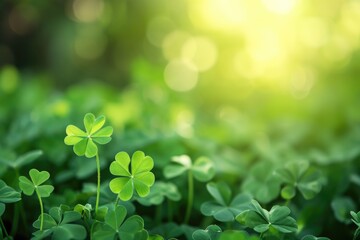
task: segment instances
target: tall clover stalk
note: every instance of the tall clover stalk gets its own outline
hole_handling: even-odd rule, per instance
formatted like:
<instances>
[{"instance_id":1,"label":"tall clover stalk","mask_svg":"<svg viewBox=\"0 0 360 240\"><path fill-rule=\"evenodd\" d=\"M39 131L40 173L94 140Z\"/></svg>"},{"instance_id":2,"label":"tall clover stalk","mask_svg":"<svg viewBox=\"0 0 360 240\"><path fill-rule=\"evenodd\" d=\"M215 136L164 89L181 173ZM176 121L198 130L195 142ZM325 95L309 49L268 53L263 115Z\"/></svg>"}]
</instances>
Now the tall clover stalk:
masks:
<instances>
[{"instance_id":1,"label":"tall clover stalk","mask_svg":"<svg viewBox=\"0 0 360 240\"><path fill-rule=\"evenodd\" d=\"M102 128L105 123L105 117L102 115L97 118L91 113L87 113L84 117L84 123L86 132L73 125L68 125L66 129L66 133L67 135L64 140L66 145L73 145L73 149L75 154L79 156L84 156L88 158L95 157L97 169L97 192L95 209L95 213L97 213L99 204L100 194L100 176L101 178L100 169L100 162L97 145L95 144L105 144L111 141L111 136L113 132L113 127L109 126Z\"/></svg>"}]
</instances>

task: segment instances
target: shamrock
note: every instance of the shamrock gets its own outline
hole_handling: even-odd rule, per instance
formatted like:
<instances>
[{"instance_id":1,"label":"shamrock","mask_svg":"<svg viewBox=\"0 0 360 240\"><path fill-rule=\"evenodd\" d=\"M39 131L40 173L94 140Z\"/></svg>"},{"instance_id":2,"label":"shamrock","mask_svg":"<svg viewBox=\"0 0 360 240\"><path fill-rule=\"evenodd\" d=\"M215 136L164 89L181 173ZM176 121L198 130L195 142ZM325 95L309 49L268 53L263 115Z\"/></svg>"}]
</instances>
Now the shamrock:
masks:
<instances>
[{"instance_id":1,"label":"shamrock","mask_svg":"<svg viewBox=\"0 0 360 240\"><path fill-rule=\"evenodd\" d=\"M119 205L114 209L109 210L106 216L104 222L95 221L92 231L92 239L97 240L112 240L116 239L137 240L145 240L149 237L145 229L144 231L144 222L142 218L138 215L134 215L130 217L125 220L127 213L127 209L123 206Z\"/></svg>"},{"instance_id":2,"label":"shamrock","mask_svg":"<svg viewBox=\"0 0 360 240\"><path fill-rule=\"evenodd\" d=\"M192 236L194 240L213 240L218 239L219 236L222 231L220 227L216 225L210 225L204 230L200 229L193 232Z\"/></svg>"},{"instance_id":3,"label":"shamrock","mask_svg":"<svg viewBox=\"0 0 360 240\"><path fill-rule=\"evenodd\" d=\"M136 151L132 156L131 161L129 155L125 152L120 152L116 154L115 159L110 166L110 172L114 175L119 177L112 179L109 184L110 188L112 192L118 194L118 196L121 200L126 201L130 199L133 195L135 189L137 193L140 197L144 197L148 195L150 191L150 187L154 184L155 178L154 174L150 171L154 165L153 160L150 156L146 156L142 151Z\"/></svg>"},{"instance_id":4,"label":"shamrock","mask_svg":"<svg viewBox=\"0 0 360 240\"><path fill-rule=\"evenodd\" d=\"M161 182L156 182L151 189L150 193L146 197L137 199L141 204L147 206L154 205L158 205L162 203L164 201L165 197L173 201L178 201L181 199L181 195L176 185L172 183L167 183L163 182L159 181Z\"/></svg>"},{"instance_id":5,"label":"shamrock","mask_svg":"<svg viewBox=\"0 0 360 240\"><path fill-rule=\"evenodd\" d=\"M21 200L21 194L10 187L2 180L0 180L0 217L1 217L5 210L5 203L11 203L16 202Z\"/></svg>"},{"instance_id":6,"label":"shamrock","mask_svg":"<svg viewBox=\"0 0 360 240\"><path fill-rule=\"evenodd\" d=\"M84 117L84 124L86 132L73 125L67 126L66 131L67 135L64 140L65 144L70 145L74 145L73 149L75 153L79 156L85 155L88 159L97 155L98 151L97 145L95 143L101 144L105 144L111 141L111 136L113 132L113 127L109 126L102 128L105 122L105 117L101 115L97 118L91 113L87 113Z\"/></svg>"},{"instance_id":7,"label":"shamrock","mask_svg":"<svg viewBox=\"0 0 360 240\"><path fill-rule=\"evenodd\" d=\"M43 214L44 221L43 230L39 230L33 233L34 237L31 239L35 240L39 239L43 239L50 236L52 240L65 240L70 239L81 240L86 238L86 231L85 227L79 224L73 223L81 219L81 213L73 211L69 211L69 207L65 206L60 207L54 207L49 210L49 214ZM41 216L32 224L36 229L40 229L41 223Z\"/></svg>"},{"instance_id":8,"label":"shamrock","mask_svg":"<svg viewBox=\"0 0 360 240\"><path fill-rule=\"evenodd\" d=\"M181 175L187 172L188 180L188 196L186 212L184 222L187 223L190 218L193 201L194 195L194 187L193 178L194 178L201 182L205 182L209 180L214 177L215 173L214 167L212 163L209 159L205 157L201 157L197 158L193 164L189 156L185 155L181 155L179 156L173 156L172 161L177 164L173 164L169 165L164 168L164 174L166 178L173 178Z\"/></svg>"},{"instance_id":9,"label":"shamrock","mask_svg":"<svg viewBox=\"0 0 360 240\"><path fill-rule=\"evenodd\" d=\"M224 182L217 183L209 183L206 185L207 189L212 196L216 201L210 201L206 202L201 205L201 212L206 216L213 216L217 220L223 222L229 222L234 220L237 215L241 212L245 210L249 207L251 200L251 196L247 194L239 194L232 199L231 196L231 190L228 185Z\"/></svg>"},{"instance_id":10,"label":"shamrock","mask_svg":"<svg viewBox=\"0 0 360 240\"><path fill-rule=\"evenodd\" d=\"M283 233L289 233L297 231L297 223L293 218L289 216L290 212L289 207L276 205L272 207L270 211L264 210L256 200L252 200L252 202L254 209L251 209L244 211L237 216L236 219L239 223L243 224L248 227L254 229L256 232L263 233L269 230L271 227Z\"/></svg>"},{"instance_id":11,"label":"shamrock","mask_svg":"<svg viewBox=\"0 0 360 240\"><path fill-rule=\"evenodd\" d=\"M273 173L274 168L274 164L268 161L260 161L251 168L250 173L243 183L242 188L243 191L248 192L256 198L259 202L263 203L267 203L275 199L279 195L280 191L280 181Z\"/></svg>"},{"instance_id":12,"label":"shamrock","mask_svg":"<svg viewBox=\"0 0 360 240\"><path fill-rule=\"evenodd\" d=\"M232 230L226 230L228 231L224 231L220 236L219 240L259 240L259 238L257 236L253 235L249 235L246 231Z\"/></svg>"},{"instance_id":13,"label":"shamrock","mask_svg":"<svg viewBox=\"0 0 360 240\"><path fill-rule=\"evenodd\" d=\"M35 191L38 197L39 202L41 211L40 218L40 231L42 231L44 219L42 198L45 197L49 197L52 192L55 188L51 185L42 185L45 181L49 179L50 176L49 172L45 171L40 172L36 169L30 169L29 174L31 179L30 181L27 177L21 176L19 178L19 186L25 195L31 196L34 192Z\"/></svg>"},{"instance_id":14,"label":"shamrock","mask_svg":"<svg viewBox=\"0 0 360 240\"><path fill-rule=\"evenodd\" d=\"M285 184L281 191L281 196L285 199L292 199L296 193L296 188L300 191L304 198L308 200L314 197L318 193L319 193L325 180L321 176L319 171L312 171L308 170L309 168L309 163L306 161L293 161L287 163L284 167L275 171L275 175L279 177Z\"/></svg>"}]
</instances>

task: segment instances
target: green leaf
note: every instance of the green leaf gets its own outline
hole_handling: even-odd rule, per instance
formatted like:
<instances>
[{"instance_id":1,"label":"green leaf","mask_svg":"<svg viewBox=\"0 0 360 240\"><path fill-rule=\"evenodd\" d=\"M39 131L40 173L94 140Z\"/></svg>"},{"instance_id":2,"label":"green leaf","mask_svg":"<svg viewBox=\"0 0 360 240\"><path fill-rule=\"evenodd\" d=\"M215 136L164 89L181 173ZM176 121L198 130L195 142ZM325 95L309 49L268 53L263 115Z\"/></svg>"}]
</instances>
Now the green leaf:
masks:
<instances>
[{"instance_id":1,"label":"green leaf","mask_svg":"<svg viewBox=\"0 0 360 240\"><path fill-rule=\"evenodd\" d=\"M347 197L337 197L332 200L331 205L333 211L336 219L341 222L346 224L350 224L351 223L350 216L350 212L351 210L356 208L356 206L354 202L351 198Z\"/></svg>"},{"instance_id":2,"label":"green leaf","mask_svg":"<svg viewBox=\"0 0 360 240\"><path fill-rule=\"evenodd\" d=\"M40 173L37 169L31 169L29 172L30 177L34 185L37 186L41 185L43 183L47 180L48 180L50 176L49 172L45 171L41 171Z\"/></svg>"},{"instance_id":3,"label":"green leaf","mask_svg":"<svg viewBox=\"0 0 360 240\"><path fill-rule=\"evenodd\" d=\"M109 211L109 212L105 217L105 223L107 224L111 227L116 231L120 227L124 220L127 214L127 211L125 207L120 205L118 205L115 210L116 211Z\"/></svg>"},{"instance_id":4,"label":"green leaf","mask_svg":"<svg viewBox=\"0 0 360 240\"><path fill-rule=\"evenodd\" d=\"M165 178L169 179L177 177L181 175L187 171L188 169L185 167L181 165L169 165L164 168L163 173L165 177Z\"/></svg>"},{"instance_id":5,"label":"green leaf","mask_svg":"<svg viewBox=\"0 0 360 240\"><path fill-rule=\"evenodd\" d=\"M201 158L196 159L194 164L191 169L194 176L197 180L202 182L206 182L210 180L214 177L215 173L215 170L213 164L208 158L204 157L199 157Z\"/></svg>"},{"instance_id":6,"label":"green leaf","mask_svg":"<svg viewBox=\"0 0 360 240\"><path fill-rule=\"evenodd\" d=\"M0 179L0 202L5 203L11 203L16 202L21 200L21 194L13 189L14 188L9 187L4 181Z\"/></svg>"},{"instance_id":7,"label":"green leaf","mask_svg":"<svg viewBox=\"0 0 360 240\"><path fill-rule=\"evenodd\" d=\"M228 231L224 231L220 236L219 240L259 240L259 238L257 236L253 235L251 236L246 232L245 231L227 230Z\"/></svg>"},{"instance_id":8,"label":"green leaf","mask_svg":"<svg viewBox=\"0 0 360 240\"><path fill-rule=\"evenodd\" d=\"M54 188L52 185L41 185L43 186L38 186L37 188L40 196L43 197L49 197L52 192L53 192Z\"/></svg>"},{"instance_id":9,"label":"green leaf","mask_svg":"<svg viewBox=\"0 0 360 240\"><path fill-rule=\"evenodd\" d=\"M111 191L119 195L119 198L124 201L130 200L133 195L134 191L141 197L147 196L150 192L150 187L154 184L155 180L154 174L150 171L153 167L153 161L151 157L147 156L141 151L136 151L133 155L131 160L128 154L124 152L120 152L116 154L115 159L110 166L110 172L114 175L119 177L112 179L109 184ZM130 168L130 161L132 166Z\"/></svg>"},{"instance_id":10,"label":"green leaf","mask_svg":"<svg viewBox=\"0 0 360 240\"><path fill-rule=\"evenodd\" d=\"M33 193L35 189L35 187L33 183L27 178L23 176L20 176L19 179L19 186L21 190L22 190L25 195L31 196Z\"/></svg>"},{"instance_id":11,"label":"green leaf","mask_svg":"<svg viewBox=\"0 0 360 240\"><path fill-rule=\"evenodd\" d=\"M307 235L305 236L300 240L331 240L329 238L325 237L316 237L311 235Z\"/></svg>"},{"instance_id":12,"label":"green leaf","mask_svg":"<svg viewBox=\"0 0 360 240\"><path fill-rule=\"evenodd\" d=\"M284 233L289 233L297 231L297 223L293 218L289 216L290 212L290 209L284 206L273 206L269 212L261 207L257 201L254 200L252 201L254 209L251 209L244 211L237 216L236 219L239 223L251 228L260 233L268 231L271 226L278 231Z\"/></svg>"},{"instance_id":13,"label":"green leaf","mask_svg":"<svg viewBox=\"0 0 360 240\"><path fill-rule=\"evenodd\" d=\"M64 140L65 144L70 145L74 145L73 149L76 155L80 156L84 156L84 155L88 158L92 158L98 153L98 149L95 143L101 144L105 144L111 141L111 136L113 132L113 128L110 126L104 127L106 128L101 129L105 122L105 117L100 115L97 119L92 113L87 113L84 117L84 124L86 131L85 132L73 125L69 125L66 129L67 135Z\"/></svg>"},{"instance_id":14,"label":"green leaf","mask_svg":"<svg viewBox=\"0 0 360 240\"><path fill-rule=\"evenodd\" d=\"M172 183L167 183L159 181L155 182L151 189L150 193L146 197L138 198L137 199L141 204L147 206L154 205L158 205L162 203L164 201L165 197L173 201L178 201L181 199L181 195L176 185Z\"/></svg>"},{"instance_id":15,"label":"green leaf","mask_svg":"<svg viewBox=\"0 0 360 240\"><path fill-rule=\"evenodd\" d=\"M192 237L195 240L213 240L218 239L222 231L221 228L216 225L210 225L204 230L197 230L193 232Z\"/></svg>"},{"instance_id":16,"label":"green leaf","mask_svg":"<svg viewBox=\"0 0 360 240\"><path fill-rule=\"evenodd\" d=\"M288 185L284 187L281 191L281 196L285 199L291 199L295 196L296 192L296 191L295 187L291 185Z\"/></svg>"},{"instance_id":17,"label":"green leaf","mask_svg":"<svg viewBox=\"0 0 360 240\"><path fill-rule=\"evenodd\" d=\"M214 197L215 201L209 201L202 204L200 209L202 213L206 216L213 216L217 220L222 222L226 222L233 221L238 214L243 211L249 208L251 199L251 196L247 194L238 194L235 198L231 200L231 191L229 187L223 181L218 183L208 183L207 188L211 195Z\"/></svg>"}]
</instances>

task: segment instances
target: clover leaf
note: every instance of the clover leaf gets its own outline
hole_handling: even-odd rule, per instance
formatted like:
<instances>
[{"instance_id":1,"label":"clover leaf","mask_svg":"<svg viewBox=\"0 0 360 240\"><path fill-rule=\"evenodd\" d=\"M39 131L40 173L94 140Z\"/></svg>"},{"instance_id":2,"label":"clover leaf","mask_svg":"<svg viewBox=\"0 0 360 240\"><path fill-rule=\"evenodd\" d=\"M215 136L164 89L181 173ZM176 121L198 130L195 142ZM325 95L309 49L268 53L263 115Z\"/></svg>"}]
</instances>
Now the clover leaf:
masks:
<instances>
[{"instance_id":1,"label":"clover leaf","mask_svg":"<svg viewBox=\"0 0 360 240\"><path fill-rule=\"evenodd\" d=\"M357 225L357 228L354 234L354 238L352 239L357 239L360 235L360 211L356 213L353 211L350 212L350 213L352 217L352 221Z\"/></svg>"},{"instance_id":2,"label":"clover leaf","mask_svg":"<svg viewBox=\"0 0 360 240\"><path fill-rule=\"evenodd\" d=\"M172 183L160 182L156 182L152 187L150 192L147 196L142 198L138 198L137 201L144 205L144 206L157 205L161 204L164 200L166 198L173 201L178 201L181 199L181 195L176 185Z\"/></svg>"},{"instance_id":3,"label":"clover leaf","mask_svg":"<svg viewBox=\"0 0 360 240\"><path fill-rule=\"evenodd\" d=\"M319 171L312 171L308 170L309 168L309 162L305 161L293 161L287 163L284 167L275 171L275 175L276 175L282 180L285 185L281 191L281 196L285 199L292 199L296 194L296 189L298 189L305 199L308 200L314 197L318 193L320 192L324 181Z\"/></svg>"},{"instance_id":4,"label":"clover leaf","mask_svg":"<svg viewBox=\"0 0 360 240\"><path fill-rule=\"evenodd\" d=\"M334 213L336 219L341 222L346 224L350 224L351 223L350 216L350 212L351 210L356 208L356 206L354 202L351 198L342 196L343 197L336 197L332 200L331 205L331 207Z\"/></svg>"},{"instance_id":5,"label":"clover leaf","mask_svg":"<svg viewBox=\"0 0 360 240\"><path fill-rule=\"evenodd\" d=\"M280 181L273 173L275 167L273 163L266 161L260 161L252 167L248 175L244 181L242 186L242 190L249 193L254 196L255 199L262 203L267 203L277 198L280 192Z\"/></svg>"},{"instance_id":6,"label":"clover leaf","mask_svg":"<svg viewBox=\"0 0 360 240\"><path fill-rule=\"evenodd\" d=\"M111 136L113 132L113 127L109 126L102 128L105 123L105 117L102 115L97 118L91 113L87 113L84 117L84 121L85 131L84 131L73 125L67 126L66 131L67 135L64 140L66 145L74 145L73 149L76 155L81 156L85 155L88 158L92 158L98 153L98 149L95 143L100 144L105 144L111 141Z\"/></svg>"},{"instance_id":7,"label":"clover leaf","mask_svg":"<svg viewBox=\"0 0 360 240\"><path fill-rule=\"evenodd\" d=\"M145 240L148 238L148 234L144 232L144 222L142 218L138 215L134 215L130 217L125 220L127 213L127 209L123 206L119 205L114 209L109 210L106 216L104 222L95 222L92 231L92 239L97 240L112 240L116 239L137 240Z\"/></svg>"},{"instance_id":8,"label":"clover leaf","mask_svg":"<svg viewBox=\"0 0 360 240\"><path fill-rule=\"evenodd\" d=\"M228 222L233 221L238 214L243 211L249 208L251 200L251 196L248 194L239 194L232 199L231 194L231 190L228 185L224 182L220 182L216 183L209 183L206 185L207 189L211 195L216 201L209 201L202 204L200 209L202 213L206 216L213 216L217 220L223 222Z\"/></svg>"},{"instance_id":9,"label":"clover leaf","mask_svg":"<svg viewBox=\"0 0 360 240\"><path fill-rule=\"evenodd\" d=\"M154 173L150 172L154 165L153 160L150 156L146 156L142 151L136 151L132 156L131 161L129 155L125 152L120 152L116 154L115 159L110 166L110 172L114 175L118 177L111 180L109 184L110 188L112 192L118 194L119 198L124 201L131 199L135 190L140 197L146 197L150 192L150 187L154 184L155 180Z\"/></svg>"},{"instance_id":10,"label":"clover leaf","mask_svg":"<svg viewBox=\"0 0 360 240\"><path fill-rule=\"evenodd\" d=\"M222 231L220 227L216 225L210 225L204 230L200 229L193 232L192 236L194 240L214 240L219 238L220 234Z\"/></svg>"},{"instance_id":11,"label":"clover leaf","mask_svg":"<svg viewBox=\"0 0 360 240\"><path fill-rule=\"evenodd\" d=\"M283 233L289 233L297 231L297 225L296 220L289 216L290 212L289 208L285 206L281 206L277 205L272 207L270 211L264 210L256 200L252 200L252 202L254 209L251 209L244 211L237 216L236 219L238 222L246 226L255 230L256 232L263 233L269 230L271 227Z\"/></svg>"},{"instance_id":12,"label":"clover leaf","mask_svg":"<svg viewBox=\"0 0 360 240\"><path fill-rule=\"evenodd\" d=\"M257 236L253 235L250 236L246 231L232 230L228 230L221 233L219 240L259 240L259 238Z\"/></svg>"},{"instance_id":13,"label":"clover leaf","mask_svg":"<svg viewBox=\"0 0 360 240\"><path fill-rule=\"evenodd\" d=\"M172 164L165 167L164 170L164 174L166 178L170 179L181 175L187 171L191 171L195 179L196 179L201 182L205 182L210 180L214 177L215 173L215 171L214 167L212 163L208 158L204 157L200 157L195 160L194 165L192 162L189 156L185 155L179 155L181 156L176 156L172 158L172 161L177 164Z\"/></svg>"},{"instance_id":14,"label":"clover leaf","mask_svg":"<svg viewBox=\"0 0 360 240\"><path fill-rule=\"evenodd\" d=\"M0 217L1 217L5 210L5 203L11 203L16 202L21 200L21 194L13 189L14 188L9 187L4 181L0 179Z\"/></svg>"},{"instance_id":15,"label":"clover leaf","mask_svg":"<svg viewBox=\"0 0 360 240\"><path fill-rule=\"evenodd\" d=\"M50 175L48 171L42 171L40 172L36 169L31 169L29 172L30 177L30 181L27 177L21 176L19 178L20 183L19 184L21 190L22 190L25 195L31 196L34 192L36 189L37 194L41 197L49 197L52 192L55 188L51 185L42 185L45 181L49 179Z\"/></svg>"},{"instance_id":16,"label":"clover leaf","mask_svg":"<svg viewBox=\"0 0 360 240\"><path fill-rule=\"evenodd\" d=\"M85 227L75 222L81 219L81 215L79 212L71 211L65 211L60 207L54 207L49 210L49 214L43 214L44 220L43 231L39 230L33 233L34 237L32 238L33 240L42 239L52 236L51 237L52 240L65 240L69 239L81 240L86 238L86 231ZM40 217L32 224L36 229L40 229L41 223L41 219Z\"/></svg>"}]
</instances>

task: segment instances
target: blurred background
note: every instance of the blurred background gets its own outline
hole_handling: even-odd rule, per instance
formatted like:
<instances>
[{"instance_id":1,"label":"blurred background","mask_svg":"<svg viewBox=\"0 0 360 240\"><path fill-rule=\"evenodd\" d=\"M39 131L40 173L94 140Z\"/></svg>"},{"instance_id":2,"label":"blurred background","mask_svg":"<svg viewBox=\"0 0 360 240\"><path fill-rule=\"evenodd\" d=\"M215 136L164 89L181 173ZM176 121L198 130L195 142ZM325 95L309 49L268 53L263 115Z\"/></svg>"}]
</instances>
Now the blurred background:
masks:
<instances>
[{"instance_id":1,"label":"blurred background","mask_svg":"<svg viewBox=\"0 0 360 240\"><path fill-rule=\"evenodd\" d=\"M357 163L345 164L359 158L360 128L360 0L196 0L137 0L125 1L81 0L51 1L29 0L0 0L0 135L2 148L21 153L36 148L44 150L45 157L50 162L48 168L61 165L75 170L70 174L66 171L54 181L65 182L74 175L81 179L94 173L95 165L86 170L78 161L68 161L72 151L62 143L68 123L80 125L86 111L105 115L115 130L113 147L106 153L109 162L117 151L144 150L155 159L155 166L159 169L170 161L170 157L177 154L208 155L217 163L218 173L239 185L254 162L264 159L281 164L290 159L304 159L320 166L333 166L329 174L338 174L328 199L335 195L352 194L348 187L353 179L359 179Z\"/></svg>"}]
</instances>

